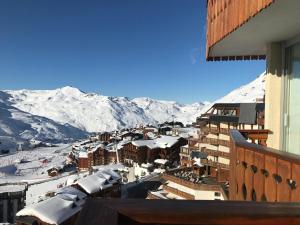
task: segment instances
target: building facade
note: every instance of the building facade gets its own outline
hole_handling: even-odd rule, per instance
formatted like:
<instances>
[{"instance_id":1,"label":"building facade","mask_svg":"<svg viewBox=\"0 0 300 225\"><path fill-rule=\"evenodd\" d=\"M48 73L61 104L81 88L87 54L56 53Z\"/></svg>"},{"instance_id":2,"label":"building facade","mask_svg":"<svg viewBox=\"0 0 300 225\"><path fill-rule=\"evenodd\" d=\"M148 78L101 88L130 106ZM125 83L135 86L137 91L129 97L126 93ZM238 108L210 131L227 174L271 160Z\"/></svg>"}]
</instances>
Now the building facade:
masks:
<instances>
[{"instance_id":1,"label":"building facade","mask_svg":"<svg viewBox=\"0 0 300 225\"><path fill-rule=\"evenodd\" d=\"M15 183L17 184L1 184L0 187L0 223L14 223L15 221L15 216L17 212L23 208L24 208L25 204L26 196L26 192L28 188L27 184L19 183Z\"/></svg>"}]
</instances>

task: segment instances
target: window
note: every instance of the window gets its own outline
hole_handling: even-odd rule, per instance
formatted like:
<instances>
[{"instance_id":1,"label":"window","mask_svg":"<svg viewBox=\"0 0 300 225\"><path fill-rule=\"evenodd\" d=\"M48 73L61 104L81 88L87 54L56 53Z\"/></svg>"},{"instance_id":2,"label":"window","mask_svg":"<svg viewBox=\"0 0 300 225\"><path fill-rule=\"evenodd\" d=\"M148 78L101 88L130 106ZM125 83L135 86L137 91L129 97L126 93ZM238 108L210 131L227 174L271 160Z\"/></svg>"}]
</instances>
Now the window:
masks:
<instances>
[{"instance_id":1,"label":"window","mask_svg":"<svg viewBox=\"0 0 300 225\"><path fill-rule=\"evenodd\" d=\"M221 193L219 192L215 192L214 196L215 194L215 197L220 197L221 195Z\"/></svg>"},{"instance_id":2,"label":"window","mask_svg":"<svg viewBox=\"0 0 300 225\"><path fill-rule=\"evenodd\" d=\"M285 107L284 120L284 133L283 144L286 150L291 153L300 154L300 104L299 106L300 98L299 90L300 88L300 43L286 49L286 59L287 75L285 90L285 102L284 109Z\"/></svg>"}]
</instances>

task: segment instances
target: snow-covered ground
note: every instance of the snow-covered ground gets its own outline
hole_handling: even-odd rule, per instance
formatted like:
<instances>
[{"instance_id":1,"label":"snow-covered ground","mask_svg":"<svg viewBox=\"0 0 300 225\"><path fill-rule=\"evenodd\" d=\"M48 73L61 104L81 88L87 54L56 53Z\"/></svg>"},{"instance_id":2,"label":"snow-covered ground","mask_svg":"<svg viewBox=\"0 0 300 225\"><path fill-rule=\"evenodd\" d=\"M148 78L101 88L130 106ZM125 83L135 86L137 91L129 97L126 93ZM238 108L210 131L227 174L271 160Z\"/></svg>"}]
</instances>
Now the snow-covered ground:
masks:
<instances>
[{"instance_id":1,"label":"snow-covered ground","mask_svg":"<svg viewBox=\"0 0 300 225\"><path fill-rule=\"evenodd\" d=\"M66 161L66 157L71 150L71 145L63 144L56 147L48 147L36 148L31 150L23 151L18 151L14 154L4 156L0 156L0 183L13 182L35 182L40 181L44 179L48 179L48 175L47 170L53 166L57 166L62 164Z\"/></svg>"}]
</instances>

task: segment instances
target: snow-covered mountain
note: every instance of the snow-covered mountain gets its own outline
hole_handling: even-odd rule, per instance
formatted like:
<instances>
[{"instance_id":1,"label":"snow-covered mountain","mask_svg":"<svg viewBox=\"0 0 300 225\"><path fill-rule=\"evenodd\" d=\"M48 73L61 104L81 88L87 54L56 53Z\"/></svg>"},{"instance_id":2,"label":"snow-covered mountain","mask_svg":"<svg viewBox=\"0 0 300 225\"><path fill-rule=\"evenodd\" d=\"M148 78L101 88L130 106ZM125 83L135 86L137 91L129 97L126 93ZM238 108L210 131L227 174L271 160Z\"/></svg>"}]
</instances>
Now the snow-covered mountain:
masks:
<instances>
[{"instance_id":1,"label":"snow-covered mountain","mask_svg":"<svg viewBox=\"0 0 300 225\"><path fill-rule=\"evenodd\" d=\"M10 137L17 141L34 139L39 140L54 142L72 139L76 139L86 137L87 133L77 128L67 124L61 124L47 118L30 114L19 109L11 105L8 99L12 97L7 93L0 91L0 136L2 140L2 145L9 139L3 137ZM5 139L7 140L3 141Z\"/></svg>"},{"instance_id":2,"label":"snow-covered mountain","mask_svg":"<svg viewBox=\"0 0 300 225\"><path fill-rule=\"evenodd\" d=\"M26 90L4 91L0 91L0 136L8 136L26 139L34 138L40 140L55 140L81 137L90 132L109 131L126 127L133 127L143 124L155 124L173 120L180 121L186 124L194 122L197 116L206 111L211 104L207 103L181 104L171 101L164 101L147 98L139 98L131 99L124 97L113 97L105 96L93 93L85 93L76 88L67 86L59 89L51 90ZM262 98L264 94L265 75L263 73L255 80L231 92L215 102L254 102L258 98Z\"/></svg>"},{"instance_id":3,"label":"snow-covered mountain","mask_svg":"<svg viewBox=\"0 0 300 225\"><path fill-rule=\"evenodd\" d=\"M259 98L263 98L265 91L265 79L266 75L267 74L263 73L256 78L256 79L249 83L234 90L228 94L221 98L216 101L216 102L223 103L250 103L254 102Z\"/></svg>"},{"instance_id":4,"label":"snow-covered mountain","mask_svg":"<svg viewBox=\"0 0 300 225\"><path fill-rule=\"evenodd\" d=\"M148 98L136 98L132 100L125 97L110 97L92 93L85 93L73 87L64 87L64 88L53 90L33 91L29 90L7 91L5 92L11 96L9 99L13 106L28 113L48 118L63 124L67 123L80 129L90 132L94 132L107 130L108 131L126 127L132 127L143 124L155 124L172 120L174 115L174 120L179 120L185 123L192 123L203 107L203 104L199 103L188 105L184 105L169 101L161 101Z\"/></svg>"}]
</instances>

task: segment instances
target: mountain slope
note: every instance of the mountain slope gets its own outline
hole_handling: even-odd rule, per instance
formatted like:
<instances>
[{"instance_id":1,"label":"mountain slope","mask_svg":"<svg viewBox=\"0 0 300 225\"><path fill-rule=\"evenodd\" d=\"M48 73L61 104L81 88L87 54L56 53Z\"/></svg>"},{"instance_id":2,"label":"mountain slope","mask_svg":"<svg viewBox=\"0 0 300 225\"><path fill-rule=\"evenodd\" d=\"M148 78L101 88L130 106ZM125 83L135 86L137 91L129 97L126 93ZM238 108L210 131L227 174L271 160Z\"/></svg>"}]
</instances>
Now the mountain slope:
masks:
<instances>
[{"instance_id":1,"label":"mountain slope","mask_svg":"<svg viewBox=\"0 0 300 225\"><path fill-rule=\"evenodd\" d=\"M236 89L231 92L223 97L217 100L216 102L229 103L248 103L255 102L257 98L262 98L264 97L265 89L265 79L266 75L267 74L263 73L256 78L256 79L251 82Z\"/></svg>"},{"instance_id":2,"label":"mountain slope","mask_svg":"<svg viewBox=\"0 0 300 225\"><path fill-rule=\"evenodd\" d=\"M16 140L24 140L35 139L45 141L49 141L53 142L72 139L76 139L84 137L88 134L77 128L71 126L67 124L62 125L50 119L38 116L34 116L15 107L11 106L8 100L11 96L8 94L0 91L0 136L5 136L9 137L16 138Z\"/></svg>"},{"instance_id":3,"label":"mountain slope","mask_svg":"<svg viewBox=\"0 0 300 225\"><path fill-rule=\"evenodd\" d=\"M160 101L147 98L138 98L131 100L125 97L111 97L90 93L85 93L73 87L65 87L63 88L54 90L38 91L23 90L15 91L7 91L12 97L9 99L15 107L32 114L49 118L60 123L67 123L80 129L90 132L94 132L108 130L108 131L126 127L131 127L142 124L155 124L172 120L174 115L174 119L189 123L193 122L204 104L182 105L169 101Z\"/></svg>"},{"instance_id":4,"label":"mountain slope","mask_svg":"<svg viewBox=\"0 0 300 225\"><path fill-rule=\"evenodd\" d=\"M136 98L131 100L125 97L110 97L92 93L85 93L73 87L66 87L54 90L26 90L6 91L0 92L0 136L5 135L27 139L35 138L44 140L48 139L52 140L59 139L76 138L86 134L84 131L90 132L107 131L128 127L132 127L143 124L155 124L173 120L180 121L186 124L194 122L199 115L207 110L212 105L208 103L181 104L171 101L162 101L149 98ZM254 102L258 98L262 98L264 95L265 74L262 74L255 80L233 91L216 101L225 103Z\"/></svg>"}]
</instances>

